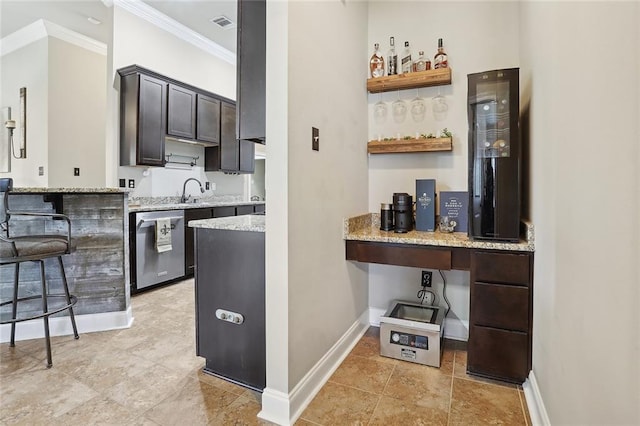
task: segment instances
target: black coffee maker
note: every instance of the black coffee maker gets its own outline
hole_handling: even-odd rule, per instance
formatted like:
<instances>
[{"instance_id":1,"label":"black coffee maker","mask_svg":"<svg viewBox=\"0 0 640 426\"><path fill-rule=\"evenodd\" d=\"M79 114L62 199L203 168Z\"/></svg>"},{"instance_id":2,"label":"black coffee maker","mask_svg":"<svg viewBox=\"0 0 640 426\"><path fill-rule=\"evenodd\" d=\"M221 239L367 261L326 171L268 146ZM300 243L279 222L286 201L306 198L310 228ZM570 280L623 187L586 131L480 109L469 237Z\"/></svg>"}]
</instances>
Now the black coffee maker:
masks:
<instances>
[{"instance_id":1,"label":"black coffee maker","mask_svg":"<svg viewBox=\"0 0 640 426\"><path fill-rule=\"evenodd\" d=\"M396 233L405 233L411 231L413 228L413 205L412 196L406 193L393 193L393 207L395 219L394 228Z\"/></svg>"}]
</instances>

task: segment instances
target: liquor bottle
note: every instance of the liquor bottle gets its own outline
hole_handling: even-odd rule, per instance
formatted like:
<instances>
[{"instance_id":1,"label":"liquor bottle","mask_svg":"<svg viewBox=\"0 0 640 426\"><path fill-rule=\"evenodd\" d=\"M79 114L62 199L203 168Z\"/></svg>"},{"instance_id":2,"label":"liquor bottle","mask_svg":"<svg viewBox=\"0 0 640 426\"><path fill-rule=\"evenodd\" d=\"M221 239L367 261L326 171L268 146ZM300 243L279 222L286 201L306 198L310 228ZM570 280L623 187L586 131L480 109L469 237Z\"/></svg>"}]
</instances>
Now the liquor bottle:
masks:
<instances>
[{"instance_id":1,"label":"liquor bottle","mask_svg":"<svg viewBox=\"0 0 640 426\"><path fill-rule=\"evenodd\" d=\"M374 52L370 60L370 66L371 78L375 78L384 76L384 60L383 56L379 53L379 44L375 42L374 48Z\"/></svg>"},{"instance_id":2,"label":"liquor bottle","mask_svg":"<svg viewBox=\"0 0 640 426\"><path fill-rule=\"evenodd\" d=\"M448 66L448 57L446 53L444 51L442 38L438 38L438 51L436 55L434 57L434 69L443 68L447 68Z\"/></svg>"},{"instance_id":3,"label":"liquor bottle","mask_svg":"<svg viewBox=\"0 0 640 426\"><path fill-rule=\"evenodd\" d=\"M417 59L414 61L413 66L413 70L414 72L423 71L427 70L427 61L424 56L424 51L419 51L419 55ZM429 61L429 65L430 67L430 63Z\"/></svg>"},{"instance_id":4,"label":"liquor bottle","mask_svg":"<svg viewBox=\"0 0 640 426\"><path fill-rule=\"evenodd\" d=\"M410 73L412 70L412 65L411 52L408 41L405 41L405 47L404 51L402 55L401 64L401 69L402 73Z\"/></svg>"},{"instance_id":5,"label":"liquor bottle","mask_svg":"<svg viewBox=\"0 0 640 426\"><path fill-rule=\"evenodd\" d=\"M395 48L395 44L394 37L390 37L390 48L387 54L387 75L395 75L398 73L397 64L397 54Z\"/></svg>"}]
</instances>

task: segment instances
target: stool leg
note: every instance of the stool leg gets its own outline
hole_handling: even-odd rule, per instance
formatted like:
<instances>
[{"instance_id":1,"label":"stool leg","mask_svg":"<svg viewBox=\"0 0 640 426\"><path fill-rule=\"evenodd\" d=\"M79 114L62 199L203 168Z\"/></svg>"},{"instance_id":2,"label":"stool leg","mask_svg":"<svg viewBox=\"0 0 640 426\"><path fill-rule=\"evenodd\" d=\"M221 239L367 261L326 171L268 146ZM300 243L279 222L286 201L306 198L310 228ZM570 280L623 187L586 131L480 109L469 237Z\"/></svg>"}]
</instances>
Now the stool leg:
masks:
<instances>
[{"instance_id":1,"label":"stool leg","mask_svg":"<svg viewBox=\"0 0 640 426\"><path fill-rule=\"evenodd\" d=\"M67 304L71 305L71 299L68 287L68 285L61 256L58 256L58 259L61 271L63 281L63 285L64 291L66 296ZM79 335L77 329L73 309L72 305L69 308L69 313L74 333L75 339L79 339Z\"/></svg>"},{"instance_id":2,"label":"stool leg","mask_svg":"<svg viewBox=\"0 0 640 426\"><path fill-rule=\"evenodd\" d=\"M43 313L45 314L43 318L44 322L44 326L45 338L47 354L47 368L51 368L52 364L51 347L50 341L49 324L49 320L47 298L47 290L45 276L45 272L44 261L40 260L41 277L42 289L42 305Z\"/></svg>"},{"instance_id":3,"label":"stool leg","mask_svg":"<svg viewBox=\"0 0 640 426\"><path fill-rule=\"evenodd\" d=\"M14 281L12 312L12 319L15 320L17 316L17 307L19 276L19 272L20 264L19 262L15 264ZM15 333L16 323L12 321L11 326L11 333L10 346L13 347L15 346Z\"/></svg>"}]
</instances>

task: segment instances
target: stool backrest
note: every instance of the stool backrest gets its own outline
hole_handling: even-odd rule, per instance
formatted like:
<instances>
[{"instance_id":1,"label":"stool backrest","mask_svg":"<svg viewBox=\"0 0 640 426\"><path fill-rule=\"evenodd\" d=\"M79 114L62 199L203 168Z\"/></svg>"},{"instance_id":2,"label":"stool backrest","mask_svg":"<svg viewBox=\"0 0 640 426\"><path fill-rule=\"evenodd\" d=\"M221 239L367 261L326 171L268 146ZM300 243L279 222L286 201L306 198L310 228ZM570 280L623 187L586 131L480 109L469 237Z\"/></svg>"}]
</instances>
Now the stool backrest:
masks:
<instances>
[{"instance_id":1,"label":"stool backrest","mask_svg":"<svg viewBox=\"0 0 640 426\"><path fill-rule=\"evenodd\" d=\"M13 188L13 182L12 178L0 178L0 232L6 236L7 232L7 227L9 218L8 209L8 197L9 193Z\"/></svg>"}]
</instances>

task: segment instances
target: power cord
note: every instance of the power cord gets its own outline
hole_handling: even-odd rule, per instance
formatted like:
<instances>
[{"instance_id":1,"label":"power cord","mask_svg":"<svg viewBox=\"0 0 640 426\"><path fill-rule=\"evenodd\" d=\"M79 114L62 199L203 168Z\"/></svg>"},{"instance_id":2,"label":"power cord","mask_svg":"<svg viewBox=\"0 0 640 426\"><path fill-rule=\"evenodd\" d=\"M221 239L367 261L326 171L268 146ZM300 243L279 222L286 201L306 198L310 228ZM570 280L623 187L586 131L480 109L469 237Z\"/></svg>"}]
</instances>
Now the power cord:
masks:
<instances>
[{"instance_id":1,"label":"power cord","mask_svg":"<svg viewBox=\"0 0 640 426\"><path fill-rule=\"evenodd\" d=\"M446 279L444 273L443 274L442 270L438 270L443 280L443 297L447 305L447 309L445 314L445 318L446 318L451 308L450 302L449 301L446 295Z\"/></svg>"},{"instance_id":2,"label":"power cord","mask_svg":"<svg viewBox=\"0 0 640 426\"><path fill-rule=\"evenodd\" d=\"M422 289L418 291L417 296L421 301L420 304L424 304L424 301L427 295L427 293L431 294L431 298L432 300L431 305L435 305L436 303L436 297L435 293L431 291L426 289L426 286L422 286Z\"/></svg>"}]
</instances>

